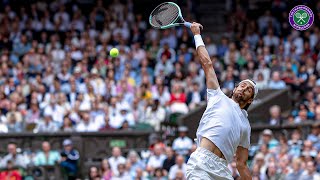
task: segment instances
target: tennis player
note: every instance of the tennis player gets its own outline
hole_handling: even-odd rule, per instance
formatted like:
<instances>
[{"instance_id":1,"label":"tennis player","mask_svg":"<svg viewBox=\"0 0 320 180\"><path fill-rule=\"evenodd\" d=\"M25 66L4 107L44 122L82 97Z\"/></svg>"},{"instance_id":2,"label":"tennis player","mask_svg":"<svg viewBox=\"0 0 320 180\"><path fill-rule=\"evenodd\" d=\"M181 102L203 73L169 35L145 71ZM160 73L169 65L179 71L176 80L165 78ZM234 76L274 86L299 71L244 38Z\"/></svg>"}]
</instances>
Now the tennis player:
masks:
<instances>
[{"instance_id":1,"label":"tennis player","mask_svg":"<svg viewBox=\"0 0 320 180\"><path fill-rule=\"evenodd\" d=\"M235 155L237 167L241 177L241 179L250 180L252 179L250 172L246 164L248 157L248 150L250 143L251 128L247 116L248 116L246 111L250 104L252 103L258 92L254 81L248 79L240 82L233 91L231 98L227 97L221 90L213 67L213 64L206 49L200 33L201 24L193 23L191 27L191 30L194 35L197 53L200 59L201 64L206 76L207 94L207 107L201 119L197 132L197 143L198 147L195 152L192 153L187 164L187 179L190 180L199 179L203 180L212 179L217 180L228 179L233 180L231 172L228 168L228 164L232 161Z\"/></svg>"}]
</instances>

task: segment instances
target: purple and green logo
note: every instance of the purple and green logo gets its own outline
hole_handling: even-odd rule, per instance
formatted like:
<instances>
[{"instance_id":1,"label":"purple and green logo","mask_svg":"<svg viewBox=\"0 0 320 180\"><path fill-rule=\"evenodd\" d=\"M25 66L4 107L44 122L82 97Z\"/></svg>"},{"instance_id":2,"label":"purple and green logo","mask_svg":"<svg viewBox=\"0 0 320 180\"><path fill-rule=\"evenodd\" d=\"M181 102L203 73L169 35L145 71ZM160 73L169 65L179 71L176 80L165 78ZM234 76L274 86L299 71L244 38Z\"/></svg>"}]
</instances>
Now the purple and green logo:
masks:
<instances>
[{"instance_id":1,"label":"purple and green logo","mask_svg":"<svg viewBox=\"0 0 320 180\"><path fill-rule=\"evenodd\" d=\"M304 5L299 5L297 6L296 6L290 11L289 16L289 21L291 26L295 29L301 31L305 30L309 28L310 28L313 23L314 19L314 15L311 9L308 7Z\"/></svg>"}]
</instances>

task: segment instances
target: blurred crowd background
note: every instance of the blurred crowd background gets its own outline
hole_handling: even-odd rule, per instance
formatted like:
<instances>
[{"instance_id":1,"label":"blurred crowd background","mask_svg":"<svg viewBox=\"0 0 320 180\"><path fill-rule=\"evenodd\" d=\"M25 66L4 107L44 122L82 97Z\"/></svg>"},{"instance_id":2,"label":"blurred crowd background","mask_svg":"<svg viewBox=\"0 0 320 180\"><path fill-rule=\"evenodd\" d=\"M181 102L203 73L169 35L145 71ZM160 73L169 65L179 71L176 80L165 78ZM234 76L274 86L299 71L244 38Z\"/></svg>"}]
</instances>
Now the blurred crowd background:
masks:
<instances>
[{"instance_id":1,"label":"blurred crowd background","mask_svg":"<svg viewBox=\"0 0 320 180\"><path fill-rule=\"evenodd\" d=\"M195 51L192 34L184 26L160 31L150 28L147 18L148 12L138 12L133 0L120 1L116 0L106 2L99 0L86 6L74 0L38 1L26 2L2 0L0 15L0 133L35 132L88 132L130 130L134 131L137 127L146 126L157 132L161 131L161 123L166 121L175 114L185 114L204 103L206 99L205 77ZM254 146L250 167L255 179L319 179L320 165L319 123L320 119L320 65L319 61L320 43L320 3L310 1L308 6L313 9L315 20L311 29L302 32L296 31L288 23L288 13L294 4L280 0L268 1L266 6L254 11L248 1L234 1L230 0L225 3L227 30L219 42L214 42L210 36L203 37L218 76L222 90L227 94L235 87L236 83L244 79L251 78L255 80L259 89L289 89L292 94L293 111L284 116L280 106L274 105L269 109L270 125L296 124L311 120L315 122L311 133L305 138L298 129L290 137L284 132L282 136L275 137L269 128L263 131L258 145ZM123 155L118 147L112 148L112 157L106 157L99 167L94 166L89 169L88 179L185 179L185 166L189 155L195 150L196 146L190 138L186 137L186 127L179 127L179 136L170 144L159 142L144 153L133 151ZM0 179L11 176L19 179L24 176L20 171L12 170L13 165L22 167L59 164L70 179L75 179L79 170L77 165L80 154L73 147L72 141L68 139L63 142L64 149L51 150L49 142L43 142L40 152L25 153L13 142L8 145L8 154L1 157L0 166L8 169L0 174ZM198 1L194 0L176 2L182 7L185 19L192 21L198 21L198 14L196 8ZM114 47L119 48L120 54L118 58L111 58L108 51ZM234 177L239 178L234 163L230 163L230 168Z\"/></svg>"}]
</instances>

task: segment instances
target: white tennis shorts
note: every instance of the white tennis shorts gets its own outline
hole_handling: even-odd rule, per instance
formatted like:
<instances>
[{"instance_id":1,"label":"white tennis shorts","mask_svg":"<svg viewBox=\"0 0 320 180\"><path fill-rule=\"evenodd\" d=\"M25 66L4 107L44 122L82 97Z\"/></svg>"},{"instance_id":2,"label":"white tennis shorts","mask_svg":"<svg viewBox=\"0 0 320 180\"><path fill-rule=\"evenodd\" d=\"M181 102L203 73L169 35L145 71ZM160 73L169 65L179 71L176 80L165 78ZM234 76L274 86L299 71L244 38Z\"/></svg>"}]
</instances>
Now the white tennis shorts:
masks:
<instances>
[{"instance_id":1,"label":"white tennis shorts","mask_svg":"<svg viewBox=\"0 0 320 180\"><path fill-rule=\"evenodd\" d=\"M219 157L210 151L204 148L200 147L198 147L195 152L192 153L187 163L187 168L186 175L188 180L233 180L233 178L231 174L231 172L228 168L228 166L227 161Z\"/></svg>"}]
</instances>

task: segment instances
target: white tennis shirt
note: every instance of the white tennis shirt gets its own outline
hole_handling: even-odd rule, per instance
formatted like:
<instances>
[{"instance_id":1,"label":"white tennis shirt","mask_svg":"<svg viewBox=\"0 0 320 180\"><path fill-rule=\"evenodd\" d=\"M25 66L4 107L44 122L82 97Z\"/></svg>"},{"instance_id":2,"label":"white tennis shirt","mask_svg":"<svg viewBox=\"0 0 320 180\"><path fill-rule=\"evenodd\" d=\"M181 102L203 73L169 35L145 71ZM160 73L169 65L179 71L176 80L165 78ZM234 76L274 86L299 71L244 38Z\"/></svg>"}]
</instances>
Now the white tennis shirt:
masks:
<instances>
[{"instance_id":1,"label":"white tennis shirt","mask_svg":"<svg viewBox=\"0 0 320 180\"><path fill-rule=\"evenodd\" d=\"M199 145L202 137L206 138L213 142L220 150L223 154L229 164L231 162L238 146L241 146L248 149L250 145L250 138L251 128L247 116L248 116L246 111L240 108L240 106L235 101L228 97L227 97L219 88L215 90L211 89L207 89L207 107L200 121L199 126L197 132L197 140Z\"/></svg>"}]
</instances>

